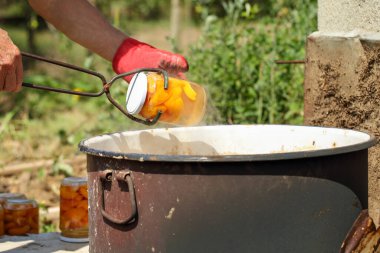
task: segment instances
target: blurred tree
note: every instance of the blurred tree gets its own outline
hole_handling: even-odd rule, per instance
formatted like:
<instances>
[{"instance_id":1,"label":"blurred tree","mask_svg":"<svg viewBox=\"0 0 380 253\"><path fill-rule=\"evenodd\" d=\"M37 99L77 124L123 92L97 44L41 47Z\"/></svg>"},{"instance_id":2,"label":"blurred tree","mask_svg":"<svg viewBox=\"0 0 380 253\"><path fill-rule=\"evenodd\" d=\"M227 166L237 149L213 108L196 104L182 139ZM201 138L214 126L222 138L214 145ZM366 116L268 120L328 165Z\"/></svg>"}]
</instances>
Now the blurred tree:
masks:
<instances>
[{"instance_id":1,"label":"blurred tree","mask_svg":"<svg viewBox=\"0 0 380 253\"><path fill-rule=\"evenodd\" d=\"M189 23L191 21L193 5L192 2L192 0L184 0L184 16L183 14L186 23Z\"/></svg>"},{"instance_id":2,"label":"blurred tree","mask_svg":"<svg viewBox=\"0 0 380 253\"><path fill-rule=\"evenodd\" d=\"M175 43L177 46L180 45L180 40L181 20L181 11L180 0L171 0L171 9L170 22L171 38Z\"/></svg>"},{"instance_id":3,"label":"blurred tree","mask_svg":"<svg viewBox=\"0 0 380 253\"><path fill-rule=\"evenodd\" d=\"M0 3L1 10L0 13L0 23L7 26L17 26L22 27L26 30L27 38L27 50L30 52L37 52L37 47L35 39L35 33L37 29L42 27L46 27L44 21L36 15L34 11L30 7L27 1L23 0L14 0L10 1L6 0L2 0Z\"/></svg>"},{"instance_id":4,"label":"blurred tree","mask_svg":"<svg viewBox=\"0 0 380 253\"><path fill-rule=\"evenodd\" d=\"M114 0L110 1L106 0L90 0L94 5L101 10L104 15L113 19L112 6L116 5L120 7L122 11L121 12L124 20L129 20L133 19L142 20L156 20L162 18L167 18L171 14L167 11L170 7L170 0L147 0L143 1L137 0L131 0L127 1L121 0Z\"/></svg>"},{"instance_id":5,"label":"blurred tree","mask_svg":"<svg viewBox=\"0 0 380 253\"><path fill-rule=\"evenodd\" d=\"M28 51L34 53L38 52L37 51L37 48L35 40L35 32L38 27L38 21L37 16L31 9L29 5L26 5L24 6L26 14L25 16L26 18L26 23L27 37Z\"/></svg>"}]
</instances>

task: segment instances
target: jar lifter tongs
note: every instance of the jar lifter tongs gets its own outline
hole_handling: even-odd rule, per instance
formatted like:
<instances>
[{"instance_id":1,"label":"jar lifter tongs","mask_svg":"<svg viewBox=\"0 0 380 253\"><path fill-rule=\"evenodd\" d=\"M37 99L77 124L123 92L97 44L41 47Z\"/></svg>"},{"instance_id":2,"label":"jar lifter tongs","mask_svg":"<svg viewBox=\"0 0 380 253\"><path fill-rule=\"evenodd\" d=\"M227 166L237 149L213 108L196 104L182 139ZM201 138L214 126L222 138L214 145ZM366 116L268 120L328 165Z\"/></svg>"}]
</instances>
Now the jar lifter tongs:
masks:
<instances>
[{"instance_id":1,"label":"jar lifter tongs","mask_svg":"<svg viewBox=\"0 0 380 253\"><path fill-rule=\"evenodd\" d=\"M113 105L119 110L126 116L132 120L146 125L152 125L156 123L159 119L162 113L159 111L155 117L151 120L147 119L144 120L136 117L128 113L112 96L110 92L110 89L116 80L123 78L127 76L142 72L157 72L163 75L164 79L164 88L167 89L168 87L168 74L165 70L157 68L141 68L133 70L128 72L122 73L111 78L111 79L108 83L106 79L102 74L97 72L74 65L59 61L55 60L24 52L21 52L21 56L33 59L38 60L52 64L65 68L74 70L94 76L100 79L102 83L102 89L98 92L83 92L71 90L60 88L56 88L24 82L22 84L24 87L54 92L87 97L99 97L105 94L112 105Z\"/></svg>"}]
</instances>

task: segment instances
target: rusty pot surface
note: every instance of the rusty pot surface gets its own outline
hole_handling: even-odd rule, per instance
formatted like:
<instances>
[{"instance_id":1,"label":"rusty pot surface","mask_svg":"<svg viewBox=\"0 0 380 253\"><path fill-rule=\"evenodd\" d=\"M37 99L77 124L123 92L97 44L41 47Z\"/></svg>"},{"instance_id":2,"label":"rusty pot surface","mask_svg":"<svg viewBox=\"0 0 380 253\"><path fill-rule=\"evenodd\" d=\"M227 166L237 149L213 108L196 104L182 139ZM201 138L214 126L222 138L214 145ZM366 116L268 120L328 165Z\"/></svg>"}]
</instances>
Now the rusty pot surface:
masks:
<instances>
[{"instance_id":1,"label":"rusty pot surface","mask_svg":"<svg viewBox=\"0 0 380 253\"><path fill-rule=\"evenodd\" d=\"M110 134L95 137L82 141L79 146L81 151L87 153L88 182L90 207L89 216L90 252L208 252L337 252L348 231L362 209L367 207L368 170L368 150L375 142L373 137L365 133L343 129L316 127L273 125L233 125L144 130Z\"/></svg>"}]
</instances>

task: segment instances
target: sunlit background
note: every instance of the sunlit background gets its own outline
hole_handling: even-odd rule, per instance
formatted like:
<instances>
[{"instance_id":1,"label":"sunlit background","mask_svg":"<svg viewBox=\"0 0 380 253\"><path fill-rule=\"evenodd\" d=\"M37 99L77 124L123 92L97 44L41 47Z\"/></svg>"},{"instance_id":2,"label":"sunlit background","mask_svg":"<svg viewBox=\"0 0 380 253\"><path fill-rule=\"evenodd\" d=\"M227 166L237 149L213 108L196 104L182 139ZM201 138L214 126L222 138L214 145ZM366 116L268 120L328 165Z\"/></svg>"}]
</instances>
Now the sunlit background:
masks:
<instances>
[{"instance_id":1,"label":"sunlit background","mask_svg":"<svg viewBox=\"0 0 380 253\"><path fill-rule=\"evenodd\" d=\"M92 4L96 6L111 23L132 37L160 48L183 54L189 61L190 69L187 78L206 87L209 97L207 115L202 124L241 124L274 123L301 124L303 120L303 65L276 65L274 60L302 60L305 56L305 44L306 36L317 29L317 0L265 0L249 1L241 0L229 1L207 0L145 0L91 0ZM112 132L146 128L131 121L124 116L104 98L88 98L38 91L25 88L18 94L0 93L0 191L27 193L28 197L36 199L43 209L58 207L60 181L66 175L85 176L85 158L77 151L77 144L83 139L92 136ZM20 50L59 60L100 72L109 79L114 75L110 63L69 40L32 11L25 0L0 0L0 27L6 30ZM98 80L73 71L69 71L43 63L28 60L24 62L24 80L32 83L83 91L98 90L102 86ZM57 219L42 216L42 232L56 231ZM167 127L159 124L153 127ZM123 96L123 88L118 95Z\"/></svg>"}]
</instances>

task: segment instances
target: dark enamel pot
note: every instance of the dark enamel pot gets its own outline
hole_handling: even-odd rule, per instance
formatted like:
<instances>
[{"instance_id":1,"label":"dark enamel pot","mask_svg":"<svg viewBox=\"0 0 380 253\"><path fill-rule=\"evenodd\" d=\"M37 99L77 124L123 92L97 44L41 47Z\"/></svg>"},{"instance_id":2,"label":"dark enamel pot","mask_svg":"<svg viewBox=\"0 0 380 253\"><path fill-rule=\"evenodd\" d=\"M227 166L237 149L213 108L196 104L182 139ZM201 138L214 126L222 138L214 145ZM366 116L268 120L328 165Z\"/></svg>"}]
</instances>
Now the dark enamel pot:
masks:
<instances>
[{"instance_id":1,"label":"dark enamel pot","mask_svg":"<svg viewBox=\"0 0 380 253\"><path fill-rule=\"evenodd\" d=\"M82 141L78 148L87 154L87 164L90 212L90 252L168 252L172 253L255 252L337 252L348 231L362 209L368 208L368 150L375 142L374 138L366 133L344 129L317 127L274 125L229 125L158 129L122 132L98 136Z\"/></svg>"}]
</instances>

